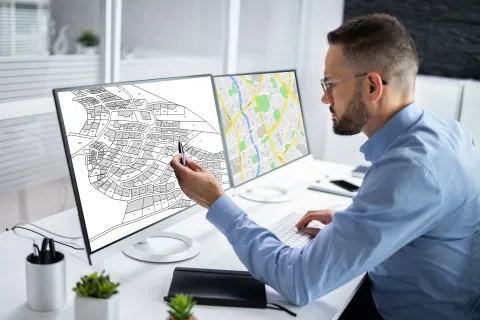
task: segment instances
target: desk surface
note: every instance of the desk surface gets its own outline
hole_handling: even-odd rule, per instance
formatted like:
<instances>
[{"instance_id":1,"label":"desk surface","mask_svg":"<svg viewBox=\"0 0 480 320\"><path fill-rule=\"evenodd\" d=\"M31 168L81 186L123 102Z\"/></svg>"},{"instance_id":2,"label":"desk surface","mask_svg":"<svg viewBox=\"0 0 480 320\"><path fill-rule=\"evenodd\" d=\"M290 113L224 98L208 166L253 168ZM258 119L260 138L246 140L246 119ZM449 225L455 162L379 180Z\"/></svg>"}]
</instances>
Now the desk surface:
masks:
<instances>
[{"instance_id":1,"label":"desk surface","mask_svg":"<svg viewBox=\"0 0 480 320\"><path fill-rule=\"evenodd\" d=\"M214 228L205 218L206 210L165 230L182 233L199 241L202 247L201 253L193 259L177 263L165 264L145 263L131 259L120 252L105 260L104 267L114 281L121 283L119 290L121 319L167 319L167 306L163 300L169 288L174 268L180 266L219 269L246 270L239 260L223 235ZM74 319L74 293L71 289L81 276L95 271L88 264L84 253L69 251L59 245L57 249L67 253L67 304L61 309L55 312L40 313L31 311L26 304L25 265L25 256L31 252L32 240L17 236L10 231L0 234L0 254L2 258L0 266L0 319ZM338 204L347 204L352 200L348 198L307 190L307 186L315 180L325 177L345 174L349 175L353 167L315 160L310 157L306 157L251 182L243 188L265 185L282 185L290 190L293 198L290 202L278 204L263 204L251 202L236 196L232 197L248 214L258 224L267 227L284 216L297 209L322 209ZM298 307L289 304L275 291L267 286L267 301L280 303L298 314L299 319L337 319L356 291L363 277L359 277L306 306ZM194 313L198 319L293 319L288 313L267 309L250 309L219 307L195 306ZM42 219L38 223L56 232L73 236L81 234L76 209L71 209L64 212ZM288 181L284 176L288 171Z\"/></svg>"}]
</instances>

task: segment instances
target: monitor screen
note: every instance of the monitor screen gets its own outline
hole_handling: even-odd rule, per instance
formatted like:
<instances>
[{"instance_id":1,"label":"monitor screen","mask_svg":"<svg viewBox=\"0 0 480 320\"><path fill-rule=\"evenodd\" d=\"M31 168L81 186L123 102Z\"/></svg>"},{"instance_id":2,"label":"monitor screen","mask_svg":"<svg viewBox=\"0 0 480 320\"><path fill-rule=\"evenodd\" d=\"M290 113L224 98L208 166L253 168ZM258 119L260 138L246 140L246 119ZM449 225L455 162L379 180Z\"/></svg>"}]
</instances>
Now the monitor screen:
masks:
<instances>
[{"instance_id":1,"label":"monitor screen","mask_svg":"<svg viewBox=\"0 0 480 320\"><path fill-rule=\"evenodd\" d=\"M242 184L304 156L309 153L302 113L300 98L294 71L283 71L280 72L218 76L214 77L215 87L221 115L222 131L225 137L232 182L235 187Z\"/></svg>"},{"instance_id":2,"label":"monitor screen","mask_svg":"<svg viewBox=\"0 0 480 320\"><path fill-rule=\"evenodd\" d=\"M73 184L80 216L88 237L90 249L92 253L179 212L195 204L181 190L169 163L174 155L178 154L178 141L183 143L186 156L214 174L225 190L230 187L212 81L210 76L153 80L54 90L56 103L70 170L74 172Z\"/></svg>"}]
</instances>

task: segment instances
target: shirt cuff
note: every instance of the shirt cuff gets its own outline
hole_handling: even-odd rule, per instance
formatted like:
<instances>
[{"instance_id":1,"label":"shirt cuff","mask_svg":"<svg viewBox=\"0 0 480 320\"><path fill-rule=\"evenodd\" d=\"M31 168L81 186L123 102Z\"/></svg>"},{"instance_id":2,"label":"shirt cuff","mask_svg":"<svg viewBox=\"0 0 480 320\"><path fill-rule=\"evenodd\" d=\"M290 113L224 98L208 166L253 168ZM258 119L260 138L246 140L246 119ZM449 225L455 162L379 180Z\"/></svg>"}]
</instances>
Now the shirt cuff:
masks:
<instances>
[{"instance_id":1,"label":"shirt cuff","mask_svg":"<svg viewBox=\"0 0 480 320\"><path fill-rule=\"evenodd\" d=\"M230 198L224 194L215 201L207 212L206 219L212 223L222 234L226 235L228 229L235 219L243 213L243 210L234 203Z\"/></svg>"}]
</instances>

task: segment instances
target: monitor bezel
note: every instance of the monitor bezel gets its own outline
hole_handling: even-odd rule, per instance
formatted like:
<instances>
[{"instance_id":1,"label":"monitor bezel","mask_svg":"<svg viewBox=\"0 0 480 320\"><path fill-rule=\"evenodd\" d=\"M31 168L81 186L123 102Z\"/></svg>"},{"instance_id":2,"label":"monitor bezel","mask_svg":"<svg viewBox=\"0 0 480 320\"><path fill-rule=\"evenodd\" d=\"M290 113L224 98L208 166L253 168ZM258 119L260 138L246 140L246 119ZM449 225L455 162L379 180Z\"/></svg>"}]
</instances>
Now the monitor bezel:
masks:
<instances>
[{"instance_id":1,"label":"monitor bezel","mask_svg":"<svg viewBox=\"0 0 480 320\"><path fill-rule=\"evenodd\" d=\"M216 92L214 88L214 81L211 74L198 74L194 75L147 79L145 80L136 80L106 83L98 83L90 85L56 88L52 89L56 111L66 158L69 170L70 177L79 219L81 229L84 240L85 248L89 264L92 265L92 256L100 252L105 251L132 237L136 236L140 233L155 228L161 223L171 220L173 222L165 225L165 228L200 212L201 208L198 204L194 204L171 215L146 226L120 238L108 244L93 251L91 249L90 242L83 212L79 191L76 180L75 171L72 159L63 118L62 110L60 104L58 93L75 90L80 90L102 86L104 87L152 82L175 81L180 80L200 78L209 78L212 85L214 100L218 121L220 121L216 96ZM229 164L227 163L227 170L229 177L229 187L223 191L233 189L233 184L230 178L231 176ZM220 135L223 136L221 123L219 123ZM222 136L222 146L225 151L225 144ZM181 213L190 212L185 216ZM227 161L228 154L224 159Z\"/></svg>"},{"instance_id":2,"label":"monitor bezel","mask_svg":"<svg viewBox=\"0 0 480 320\"><path fill-rule=\"evenodd\" d=\"M224 149L227 155L227 159L226 160L229 167L228 171L230 175L229 179L232 188L238 188L242 186L266 175L272 173L289 165L298 161L299 160L311 155L311 151L304 115L304 110L302 104L299 81L297 76L296 69L286 69L282 70L263 71L247 72L227 74L212 75L213 83L213 88L215 92L214 96L217 101L216 104L218 109L217 112L220 118L219 119L220 124L222 133L222 138L224 141ZM247 181L241 183L237 185L235 185L231 168L226 138L224 134L225 130L221 117L221 111L220 102L218 101L216 85L214 80L217 78L222 78L224 77L237 76L254 75L261 74L284 73L287 72L293 72L295 77L298 95L298 97L300 104L300 108L302 115L302 122L304 130L308 151L305 155L299 157L294 160L274 169L264 173Z\"/></svg>"}]
</instances>

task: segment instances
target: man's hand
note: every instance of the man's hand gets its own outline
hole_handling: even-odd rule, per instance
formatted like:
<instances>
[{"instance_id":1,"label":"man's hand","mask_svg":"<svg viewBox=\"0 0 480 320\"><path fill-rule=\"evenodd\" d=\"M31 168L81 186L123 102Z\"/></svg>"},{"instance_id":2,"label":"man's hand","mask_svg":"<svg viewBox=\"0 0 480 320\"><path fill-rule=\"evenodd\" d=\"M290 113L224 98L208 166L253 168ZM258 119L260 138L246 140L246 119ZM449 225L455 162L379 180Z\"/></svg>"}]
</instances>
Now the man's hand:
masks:
<instances>
[{"instance_id":1,"label":"man's hand","mask_svg":"<svg viewBox=\"0 0 480 320\"><path fill-rule=\"evenodd\" d=\"M307 227L310 222L315 220L320 222L326 225L332 221L334 212L328 209L326 210L311 210L306 213L299 221L296 225L297 229L301 230L302 229L307 233L312 234L310 235L316 236L321 229L315 228L311 228Z\"/></svg>"},{"instance_id":2,"label":"man's hand","mask_svg":"<svg viewBox=\"0 0 480 320\"><path fill-rule=\"evenodd\" d=\"M177 154L172 160L170 164L174 171L177 179L182 190L188 197L203 207L208 209L224 193L220 183L213 175L202 168L192 161L187 159L185 167L180 163L181 154Z\"/></svg>"}]
</instances>

